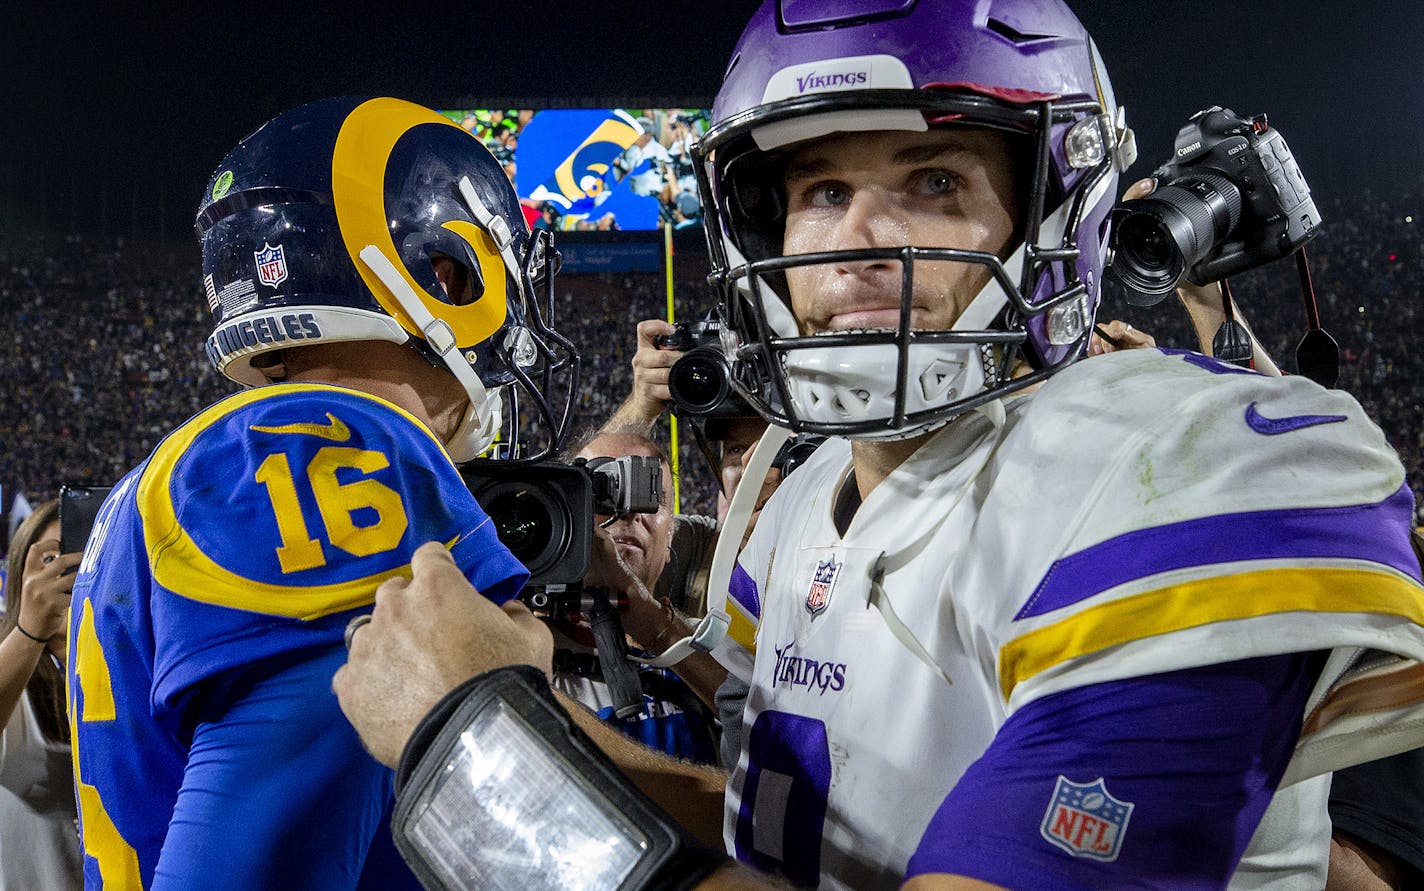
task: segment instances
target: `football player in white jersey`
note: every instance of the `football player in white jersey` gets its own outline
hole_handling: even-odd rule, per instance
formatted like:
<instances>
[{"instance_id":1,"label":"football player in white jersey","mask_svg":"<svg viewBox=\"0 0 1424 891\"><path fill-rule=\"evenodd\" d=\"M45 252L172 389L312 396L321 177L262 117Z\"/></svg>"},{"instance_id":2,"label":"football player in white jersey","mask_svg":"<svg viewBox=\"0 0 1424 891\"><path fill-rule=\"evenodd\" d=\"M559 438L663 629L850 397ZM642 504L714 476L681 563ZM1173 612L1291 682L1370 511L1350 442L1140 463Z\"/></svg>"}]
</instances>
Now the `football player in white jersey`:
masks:
<instances>
[{"instance_id":1,"label":"football player in white jersey","mask_svg":"<svg viewBox=\"0 0 1424 891\"><path fill-rule=\"evenodd\" d=\"M1117 172L1132 161L1131 142L1094 45L1058 2L941 2L895 14L764 7L743 35L700 150L720 232L712 247L730 323L744 339L735 367L746 396L778 425L845 437L825 447L767 506L733 579L734 608L759 621L754 658L735 659L751 678L743 754L729 785L725 841L739 859L820 887L890 887L906 876L970 876L1007 887L1103 887L1133 882L1181 887L1323 886L1328 843L1322 780L1292 788L1251 843L1277 787L1320 772L1305 708L1332 648L1367 646L1419 655L1419 567L1407 541L1410 495L1397 460L1355 401L1298 379L1272 380L1186 352L1130 351L1079 365L1096 305Z\"/></svg>"},{"instance_id":2,"label":"football player in white jersey","mask_svg":"<svg viewBox=\"0 0 1424 891\"><path fill-rule=\"evenodd\" d=\"M776 426L834 436L769 501L731 579L732 642L724 661L750 681L742 751L727 788L724 841L737 859L810 888L1322 888L1329 843L1321 777L1335 768L1419 745L1424 731L1424 586L1408 534L1413 500L1398 459L1354 399L1301 378L1272 378L1181 350L1127 350L1082 363L1097 305L1117 178L1135 153L1100 57L1084 29L1060 0L933 0L823 4L770 0L742 34L697 156L723 313L739 341L729 350L737 389ZM353 687L366 670L354 649L342 705L365 734ZM399 652L378 608L370 647ZM640 784L666 807L685 815L645 772ZM418 569L412 591L423 598L430 583ZM728 868L709 882L747 880Z\"/></svg>"}]
</instances>

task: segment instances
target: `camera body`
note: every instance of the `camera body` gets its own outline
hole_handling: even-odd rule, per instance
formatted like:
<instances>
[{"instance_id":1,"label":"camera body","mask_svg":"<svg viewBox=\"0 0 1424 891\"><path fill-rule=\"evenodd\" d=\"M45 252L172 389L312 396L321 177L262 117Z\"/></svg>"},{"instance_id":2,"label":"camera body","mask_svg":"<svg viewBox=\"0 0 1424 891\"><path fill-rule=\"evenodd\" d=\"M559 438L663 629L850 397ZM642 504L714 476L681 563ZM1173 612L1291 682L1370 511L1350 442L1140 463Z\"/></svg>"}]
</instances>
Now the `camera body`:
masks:
<instances>
[{"instance_id":1,"label":"camera body","mask_svg":"<svg viewBox=\"0 0 1424 891\"><path fill-rule=\"evenodd\" d=\"M1121 203L1114 209L1113 270L1128 286L1148 294L1169 293L1183 277L1200 286L1285 256L1316 236L1321 218L1297 164L1281 133L1269 127L1265 114L1248 119L1218 105L1194 114L1177 135L1173 158L1153 172L1159 186L1149 197Z\"/></svg>"},{"instance_id":2,"label":"camera body","mask_svg":"<svg viewBox=\"0 0 1424 891\"><path fill-rule=\"evenodd\" d=\"M754 415L755 411L731 388L731 371L728 356L734 345L733 335L718 318L709 318L692 324L678 323L673 334L655 336L654 345L659 349L680 351L684 353L670 368L668 384L674 409L678 414L702 417L737 417Z\"/></svg>"},{"instance_id":3,"label":"camera body","mask_svg":"<svg viewBox=\"0 0 1424 891\"><path fill-rule=\"evenodd\" d=\"M499 466L498 462L475 462L460 470L467 487L491 519L499 538L532 574L525 590L538 590L551 585L571 585L579 583L590 568L595 514L654 513L661 507L662 477L659 458L644 456L627 456L619 458L579 459L570 464L550 460L528 465Z\"/></svg>"}]
</instances>

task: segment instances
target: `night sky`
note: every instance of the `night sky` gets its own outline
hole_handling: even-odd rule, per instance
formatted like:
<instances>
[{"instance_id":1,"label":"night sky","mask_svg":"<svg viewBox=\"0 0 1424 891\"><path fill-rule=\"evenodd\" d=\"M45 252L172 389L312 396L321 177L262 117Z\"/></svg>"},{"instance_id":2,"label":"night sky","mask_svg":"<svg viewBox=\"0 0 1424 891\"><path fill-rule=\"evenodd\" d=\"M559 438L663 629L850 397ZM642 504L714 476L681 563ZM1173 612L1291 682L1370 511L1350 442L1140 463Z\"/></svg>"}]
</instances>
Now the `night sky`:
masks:
<instances>
[{"instance_id":1,"label":"night sky","mask_svg":"<svg viewBox=\"0 0 1424 891\"><path fill-rule=\"evenodd\" d=\"M173 4L107 4L87 10L21 0L8 8L0 38L0 234L48 231L188 238L201 187L226 150L261 122L300 102L335 94L390 94L440 107L483 105L491 100L574 101L666 98L678 102L710 96L753 1L651 3L599 0L441 4L284 4L265 12L257 5L207 4L176 12ZM1219 103L1246 114L1265 111L1291 144L1307 179L1321 198L1418 182L1424 169L1424 97L1417 68L1424 48L1424 1L1347 2L1339 0L1080 0L1072 5L1098 41L1138 136L1141 158L1129 176L1144 175L1170 153L1173 135L1194 110Z\"/></svg>"}]
</instances>

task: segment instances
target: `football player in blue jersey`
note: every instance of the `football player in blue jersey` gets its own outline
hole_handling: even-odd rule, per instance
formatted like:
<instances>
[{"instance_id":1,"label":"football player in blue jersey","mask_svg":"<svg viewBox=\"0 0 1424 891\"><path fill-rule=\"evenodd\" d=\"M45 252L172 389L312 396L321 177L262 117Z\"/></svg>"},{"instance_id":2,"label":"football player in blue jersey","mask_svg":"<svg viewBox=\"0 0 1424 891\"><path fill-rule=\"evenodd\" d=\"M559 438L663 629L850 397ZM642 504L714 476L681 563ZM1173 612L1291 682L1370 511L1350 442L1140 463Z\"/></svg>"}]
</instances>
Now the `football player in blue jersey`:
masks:
<instances>
[{"instance_id":1,"label":"football player in blue jersey","mask_svg":"<svg viewBox=\"0 0 1424 891\"><path fill-rule=\"evenodd\" d=\"M1098 304L1118 177L1135 153L1102 60L1089 35L1061 0L934 0L821 4L768 0L738 42L697 158L735 388L777 427L832 436L768 501L730 579L728 668L750 684L740 758L726 786L724 844L738 860L807 888L869 889L1323 888L1330 840L1325 798L1330 770L1420 745L1424 714L1424 587L1409 535L1413 499L1398 459L1356 400L1300 377L1273 378L1182 350L1129 349L1084 362ZM470 719L506 689L541 689L536 672L506 667L467 681L465 711L436 737L427 721L402 776L448 767L477 725ZM362 685L409 634L378 616L337 680L346 714L378 740L398 727ZM410 611L462 579L426 561L398 592ZM579 723L664 806L663 779L615 739ZM507 622L486 605L482 624L490 640L516 640ZM749 874L722 867L707 887L753 886ZM469 806L508 800L472 784ZM443 645L490 651L483 635ZM697 858L678 864L688 876L710 868Z\"/></svg>"},{"instance_id":2,"label":"football player in blue jersey","mask_svg":"<svg viewBox=\"0 0 1424 891\"><path fill-rule=\"evenodd\" d=\"M218 371L249 388L200 411L119 482L102 509L76 581L69 637L70 704L88 888L418 888L390 841L391 773L364 751L329 689L349 623L370 612L379 582L405 574L419 543L440 541L469 582L497 604L513 598L527 576L466 488L455 466L483 453L497 437L514 454L521 412L537 418L546 450L556 447L565 417L549 400L563 374L577 371L576 355L547 319L556 256L545 233L531 234L500 165L476 138L436 112L404 101L383 99L320 101L281 115L246 137L223 159L206 188L195 223L203 256L203 284L215 323L206 350Z\"/></svg>"}]
</instances>

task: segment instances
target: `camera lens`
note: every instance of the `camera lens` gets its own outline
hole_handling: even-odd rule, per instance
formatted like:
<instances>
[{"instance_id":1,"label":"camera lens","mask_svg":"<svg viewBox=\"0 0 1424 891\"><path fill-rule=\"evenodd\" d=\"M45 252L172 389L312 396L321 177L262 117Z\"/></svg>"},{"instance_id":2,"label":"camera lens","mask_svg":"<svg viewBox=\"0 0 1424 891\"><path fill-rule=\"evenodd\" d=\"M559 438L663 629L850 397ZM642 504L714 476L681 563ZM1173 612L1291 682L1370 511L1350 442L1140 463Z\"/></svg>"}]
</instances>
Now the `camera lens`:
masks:
<instances>
[{"instance_id":1,"label":"camera lens","mask_svg":"<svg viewBox=\"0 0 1424 891\"><path fill-rule=\"evenodd\" d=\"M1149 293L1163 293L1173 289L1186 267L1180 248L1167 226L1159 217L1147 212L1137 212L1123 217L1117 231L1118 246L1114 267L1122 279L1131 286Z\"/></svg>"},{"instance_id":2,"label":"camera lens","mask_svg":"<svg viewBox=\"0 0 1424 891\"><path fill-rule=\"evenodd\" d=\"M725 358L719 351L709 348L698 348L687 353L672 366L669 373L669 389L676 408L679 412L694 415L700 415L712 412L725 402L730 393L729 372Z\"/></svg>"},{"instance_id":3,"label":"camera lens","mask_svg":"<svg viewBox=\"0 0 1424 891\"><path fill-rule=\"evenodd\" d=\"M495 487L480 499L493 522L498 537L518 560L534 573L538 573L562 553L563 541L556 541L557 530L567 530L569 522L556 519L555 513L563 513L559 505L546 493L537 488L521 483L512 483Z\"/></svg>"},{"instance_id":4,"label":"camera lens","mask_svg":"<svg viewBox=\"0 0 1424 891\"><path fill-rule=\"evenodd\" d=\"M1241 193L1228 178L1208 172L1200 172L1184 176L1160 188L1147 198L1124 202L1116 210L1117 226L1114 238L1116 253L1113 269L1127 286L1149 294L1159 294L1171 291L1189 270L1213 251L1235 228L1240 219Z\"/></svg>"}]
</instances>

